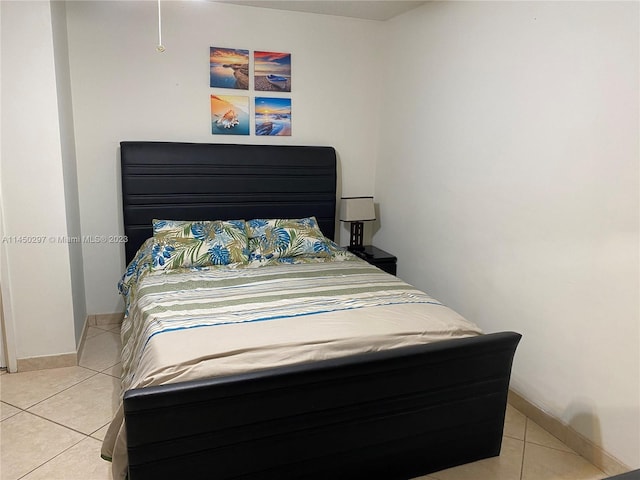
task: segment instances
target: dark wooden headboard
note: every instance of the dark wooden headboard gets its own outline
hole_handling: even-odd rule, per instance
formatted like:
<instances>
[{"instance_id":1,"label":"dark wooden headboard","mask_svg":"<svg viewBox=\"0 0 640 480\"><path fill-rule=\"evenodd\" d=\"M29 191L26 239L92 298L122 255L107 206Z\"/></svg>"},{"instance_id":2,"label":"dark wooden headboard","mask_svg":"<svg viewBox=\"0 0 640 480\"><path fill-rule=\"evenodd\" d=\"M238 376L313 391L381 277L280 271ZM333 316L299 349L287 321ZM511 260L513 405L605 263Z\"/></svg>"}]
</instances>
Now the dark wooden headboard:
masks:
<instances>
[{"instance_id":1,"label":"dark wooden headboard","mask_svg":"<svg viewBox=\"0 0 640 480\"><path fill-rule=\"evenodd\" d=\"M146 239L152 236L152 222L153 218L179 220L209 220L271 218L299 218L315 216L324 235L333 240L335 236L336 183L336 155L333 147L181 143L169 142L121 142L121 163L124 234L129 238L125 246L127 264Z\"/></svg>"}]
</instances>

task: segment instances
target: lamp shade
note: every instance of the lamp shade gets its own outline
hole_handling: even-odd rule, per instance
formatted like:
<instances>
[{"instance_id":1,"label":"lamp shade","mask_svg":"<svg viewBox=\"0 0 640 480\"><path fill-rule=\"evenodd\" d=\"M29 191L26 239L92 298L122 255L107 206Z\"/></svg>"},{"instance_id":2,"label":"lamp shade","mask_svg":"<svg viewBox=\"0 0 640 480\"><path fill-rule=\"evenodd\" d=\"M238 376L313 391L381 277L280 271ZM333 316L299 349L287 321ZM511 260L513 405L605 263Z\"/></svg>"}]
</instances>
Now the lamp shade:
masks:
<instances>
[{"instance_id":1,"label":"lamp shade","mask_svg":"<svg viewBox=\"0 0 640 480\"><path fill-rule=\"evenodd\" d=\"M341 200L339 220L347 222L368 221L372 221L376 219L373 197L342 197Z\"/></svg>"}]
</instances>

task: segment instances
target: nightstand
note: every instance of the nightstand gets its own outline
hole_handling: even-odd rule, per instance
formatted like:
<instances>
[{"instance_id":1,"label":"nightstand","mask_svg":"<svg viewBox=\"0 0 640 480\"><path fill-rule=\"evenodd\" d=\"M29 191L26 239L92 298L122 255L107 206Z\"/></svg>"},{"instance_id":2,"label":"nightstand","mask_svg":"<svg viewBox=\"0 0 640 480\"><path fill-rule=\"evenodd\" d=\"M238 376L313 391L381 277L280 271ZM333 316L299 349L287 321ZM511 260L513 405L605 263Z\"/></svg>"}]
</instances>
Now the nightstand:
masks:
<instances>
[{"instance_id":1,"label":"nightstand","mask_svg":"<svg viewBox=\"0 0 640 480\"><path fill-rule=\"evenodd\" d=\"M372 245L364 245L364 251L356 252L352 252L369 263L392 275L396 275L397 267L397 257L390 254Z\"/></svg>"}]
</instances>

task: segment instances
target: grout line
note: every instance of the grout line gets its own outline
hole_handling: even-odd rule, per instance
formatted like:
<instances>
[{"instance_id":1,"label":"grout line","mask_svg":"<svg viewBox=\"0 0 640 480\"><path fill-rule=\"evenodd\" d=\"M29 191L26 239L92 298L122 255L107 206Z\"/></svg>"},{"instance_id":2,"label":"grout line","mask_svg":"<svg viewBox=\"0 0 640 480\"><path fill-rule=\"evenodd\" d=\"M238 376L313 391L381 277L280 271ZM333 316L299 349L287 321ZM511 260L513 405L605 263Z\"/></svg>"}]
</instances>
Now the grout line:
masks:
<instances>
[{"instance_id":1,"label":"grout line","mask_svg":"<svg viewBox=\"0 0 640 480\"><path fill-rule=\"evenodd\" d=\"M528 443L534 446L539 447L550 450L575 456L580 457L585 460L589 463L595 466L594 464L584 457L581 456L581 455L574 451L568 451L534 442L525 442ZM596 468L601 469L596 466Z\"/></svg>"},{"instance_id":2,"label":"grout line","mask_svg":"<svg viewBox=\"0 0 640 480\"><path fill-rule=\"evenodd\" d=\"M578 456L584 458L591 463L589 460L579 454L569 447L568 446L566 447L570 449L569 450L565 450L551 446L540 443L533 441L529 441L525 443L529 443L536 446L541 447L560 452L577 455Z\"/></svg>"},{"instance_id":3,"label":"grout line","mask_svg":"<svg viewBox=\"0 0 640 480\"><path fill-rule=\"evenodd\" d=\"M34 472L36 470L42 467L53 460L66 452L80 443L88 438L89 437L85 435L87 434L82 434L86 436L80 440L61 452L49 459L43 463L37 466L17 479L18 480L22 479Z\"/></svg>"},{"instance_id":4,"label":"grout line","mask_svg":"<svg viewBox=\"0 0 640 480\"><path fill-rule=\"evenodd\" d=\"M527 440L527 431L529 419L525 415L525 424L524 433L523 448L521 464L520 475L520 480L523 480L524 470L524 465L526 452Z\"/></svg>"},{"instance_id":5,"label":"grout line","mask_svg":"<svg viewBox=\"0 0 640 480\"><path fill-rule=\"evenodd\" d=\"M23 410L28 411L32 408L56 396L61 393L66 391L92 378L96 376L99 372L95 372L94 370L79 366L79 367L94 373L88 377L69 386L49 396L44 399L39 401L32 405ZM33 412L28 412L31 413Z\"/></svg>"},{"instance_id":6,"label":"grout line","mask_svg":"<svg viewBox=\"0 0 640 480\"><path fill-rule=\"evenodd\" d=\"M120 376L115 375L102 371L104 372L99 372L103 374L119 380L122 380L122 377ZM108 367L111 368L113 367Z\"/></svg>"},{"instance_id":7,"label":"grout line","mask_svg":"<svg viewBox=\"0 0 640 480\"><path fill-rule=\"evenodd\" d=\"M105 334L114 334L118 336L119 338L119 332L114 331L110 330L101 329L98 327L91 327L100 330L100 332L86 338L85 342L104 335Z\"/></svg>"},{"instance_id":8,"label":"grout line","mask_svg":"<svg viewBox=\"0 0 640 480\"><path fill-rule=\"evenodd\" d=\"M85 437L90 437L90 435L84 432L78 430L74 428L67 425L65 425L59 422L43 416L34 412L30 412L28 411L25 413L28 413L37 417L41 419L45 420L54 424L65 428L74 432L82 435Z\"/></svg>"},{"instance_id":9,"label":"grout line","mask_svg":"<svg viewBox=\"0 0 640 480\"><path fill-rule=\"evenodd\" d=\"M520 411L553 436L559 439L563 443L598 469L610 475L618 474L628 472L630 468L601 447L579 433L568 424L548 413L544 409L529 401L514 390L510 388L509 393L509 404Z\"/></svg>"},{"instance_id":10,"label":"grout line","mask_svg":"<svg viewBox=\"0 0 640 480\"><path fill-rule=\"evenodd\" d=\"M102 442L104 442L104 439L101 439L93 436L94 434L105 427L105 426L109 426L111 423L112 422L107 422L107 423L103 425L90 434L89 437L95 440Z\"/></svg>"},{"instance_id":11,"label":"grout line","mask_svg":"<svg viewBox=\"0 0 640 480\"><path fill-rule=\"evenodd\" d=\"M101 326L97 326L91 327L97 329L102 330L102 332L116 333L117 335L119 332L113 329L117 325L115 324L110 324L108 325ZM107 327L112 327L110 328L105 328ZM93 337L89 337L87 338L91 338Z\"/></svg>"},{"instance_id":12,"label":"grout line","mask_svg":"<svg viewBox=\"0 0 640 480\"><path fill-rule=\"evenodd\" d=\"M21 407L18 406L8 402L5 400L0 400L1 403L4 403L18 409L22 411L27 411Z\"/></svg>"},{"instance_id":13,"label":"grout line","mask_svg":"<svg viewBox=\"0 0 640 480\"><path fill-rule=\"evenodd\" d=\"M41 419L69 430L84 436L85 437L90 437L90 435L80 431L74 428L51 419L43 416L37 413L26 410L23 410L19 413L25 413ZM103 425L95 431L97 431L104 427ZM10 419L15 416L14 414ZM75 445L80 442L77 442Z\"/></svg>"},{"instance_id":14,"label":"grout line","mask_svg":"<svg viewBox=\"0 0 640 480\"><path fill-rule=\"evenodd\" d=\"M76 366L94 373L93 374L55 393L24 408L18 406L4 400L0 400L0 401L13 407L19 409L23 411L27 411L32 408L49 399L73 387L78 385L83 382L92 378L98 373L102 373L89 368L78 365ZM68 367L60 367L63 368L70 368ZM22 373L28 373L27 371Z\"/></svg>"},{"instance_id":15,"label":"grout line","mask_svg":"<svg viewBox=\"0 0 640 480\"><path fill-rule=\"evenodd\" d=\"M559 438L527 416L522 414L525 418L525 430L524 439L525 443L530 443L530 444L566 453L572 453L576 455L586 459L585 457L581 455ZM536 424L538 428L542 430L559 442L563 444L568 450L566 450L545 444L532 440L527 439L527 431L529 426L529 422L532 422ZM503 435L510 438L518 439L508 435ZM594 463L587 459L592 465ZM601 468L596 466L599 470L603 470Z\"/></svg>"},{"instance_id":16,"label":"grout line","mask_svg":"<svg viewBox=\"0 0 640 480\"><path fill-rule=\"evenodd\" d=\"M103 370L97 370L93 368L84 366L81 367L84 368L93 372L97 373L101 373L110 376L114 376L104 372L107 370L111 368L112 368L122 362L120 361L119 361L115 363L114 364L104 368ZM118 378L120 377L115 377Z\"/></svg>"},{"instance_id":17,"label":"grout line","mask_svg":"<svg viewBox=\"0 0 640 480\"><path fill-rule=\"evenodd\" d=\"M568 450L566 450L549 445L544 444L533 440L526 440L526 430L525 433L525 441L530 444L561 452L574 454L585 459L590 463L595 466L595 464L581 455L569 446L563 441L555 435L528 417L526 417L527 421L527 429L530 421L536 424L538 428L542 430L559 442L563 444ZM601 469L596 466L596 468Z\"/></svg>"},{"instance_id":18,"label":"grout line","mask_svg":"<svg viewBox=\"0 0 640 480\"><path fill-rule=\"evenodd\" d=\"M0 403L4 403L6 405L10 406L19 410L18 412L12 414L1 420L0 419L0 424L5 421L16 416L17 415L26 411L21 408L4 401L0 401Z\"/></svg>"}]
</instances>

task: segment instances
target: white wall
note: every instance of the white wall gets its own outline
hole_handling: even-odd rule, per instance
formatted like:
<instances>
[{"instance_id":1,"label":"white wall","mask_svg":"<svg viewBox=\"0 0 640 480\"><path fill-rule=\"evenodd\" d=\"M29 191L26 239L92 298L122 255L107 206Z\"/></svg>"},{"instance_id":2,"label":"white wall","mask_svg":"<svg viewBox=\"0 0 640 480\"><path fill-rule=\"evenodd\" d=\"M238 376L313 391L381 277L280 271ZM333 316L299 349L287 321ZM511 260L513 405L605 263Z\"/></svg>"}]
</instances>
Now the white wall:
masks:
<instances>
[{"instance_id":1,"label":"white wall","mask_svg":"<svg viewBox=\"0 0 640 480\"><path fill-rule=\"evenodd\" d=\"M489 331L514 330L524 334L514 365L513 387L527 399L540 406L630 466L640 468L639 244L639 2L430 2L424 6L385 24L385 80L382 107L382 120L375 195L381 209L381 225L374 242L399 256L399 276L434 295Z\"/></svg>"},{"instance_id":2,"label":"white wall","mask_svg":"<svg viewBox=\"0 0 640 480\"><path fill-rule=\"evenodd\" d=\"M60 126L62 163L64 195L66 210L67 234L69 238L82 238L81 230L78 191L78 184L75 149L75 139L73 118L68 49L66 15L66 2L54 0L51 4L57 98L58 102L58 114ZM78 242L69 242L68 246L69 252L71 280L76 344L79 344L87 316L82 251L82 245Z\"/></svg>"},{"instance_id":3,"label":"white wall","mask_svg":"<svg viewBox=\"0 0 640 480\"><path fill-rule=\"evenodd\" d=\"M43 243L6 243L7 264L1 281L10 285L11 316L15 330L15 349L17 359L64 353L75 353L76 349L73 320L69 250L66 244L55 241L58 237L67 235L67 228L52 32L52 20L49 2L16 2L4 1L0 3L1 15L1 92L2 98L1 125L1 186L5 237L43 238Z\"/></svg>"},{"instance_id":4,"label":"white wall","mask_svg":"<svg viewBox=\"0 0 640 480\"><path fill-rule=\"evenodd\" d=\"M77 2L67 3L67 16L82 231L83 235L110 235L122 232L118 147L121 140L148 140L316 145L333 145L339 154L343 193L347 195L371 194L374 187L377 121L377 109L380 93L377 43L380 26L378 22L203 2L162 2L164 55L156 52L157 36L156 2ZM208 58L210 46L291 52L292 56L292 137L214 136L210 133L209 95L215 92L223 94L243 93L235 90L210 89L208 82ZM124 267L124 253L121 245L85 244L83 248L87 306L89 314L108 313L123 310L116 291L116 285Z\"/></svg>"}]
</instances>

